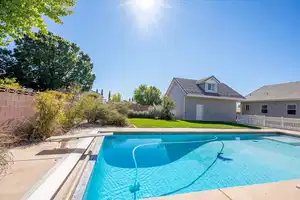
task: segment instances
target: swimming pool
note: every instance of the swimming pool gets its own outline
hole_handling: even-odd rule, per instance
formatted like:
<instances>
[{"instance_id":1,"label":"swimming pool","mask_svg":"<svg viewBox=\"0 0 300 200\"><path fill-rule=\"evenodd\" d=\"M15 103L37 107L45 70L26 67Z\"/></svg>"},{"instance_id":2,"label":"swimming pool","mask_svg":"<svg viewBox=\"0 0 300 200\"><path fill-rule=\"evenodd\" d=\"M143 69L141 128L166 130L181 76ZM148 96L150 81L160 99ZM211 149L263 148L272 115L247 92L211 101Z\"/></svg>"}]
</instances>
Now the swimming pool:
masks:
<instances>
[{"instance_id":1,"label":"swimming pool","mask_svg":"<svg viewBox=\"0 0 300 200\"><path fill-rule=\"evenodd\" d=\"M283 135L275 133L261 134L252 134L248 133L238 134L191 134L187 133L175 134L129 134L124 135L116 133L112 136L106 136L103 143L87 187L83 199L108 200L130 200L161 196L230 187L287 180L300 178L300 138Z\"/></svg>"}]
</instances>

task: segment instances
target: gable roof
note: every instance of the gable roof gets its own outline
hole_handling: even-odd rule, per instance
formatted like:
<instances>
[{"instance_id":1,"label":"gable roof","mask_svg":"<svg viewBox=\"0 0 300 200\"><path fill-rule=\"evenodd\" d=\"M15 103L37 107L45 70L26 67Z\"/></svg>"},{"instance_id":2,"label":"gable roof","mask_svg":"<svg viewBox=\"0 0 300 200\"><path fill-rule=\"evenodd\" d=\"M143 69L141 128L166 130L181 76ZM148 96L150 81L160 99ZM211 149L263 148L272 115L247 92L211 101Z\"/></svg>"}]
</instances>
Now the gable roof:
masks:
<instances>
[{"instance_id":1,"label":"gable roof","mask_svg":"<svg viewBox=\"0 0 300 200\"><path fill-rule=\"evenodd\" d=\"M281 84L267 85L260 88L247 95L245 101L268 101L275 100L273 101L284 100L300 100L300 81L296 82L282 83Z\"/></svg>"},{"instance_id":2,"label":"gable roof","mask_svg":"<svg viewBox=\"0 0 300 200\"><path fill-rule=\"evenodd\" d=\"M199 84L203 83L212 78L216 80L217 83L221 83L220 82L215 76L211 76L209 77L203 78L197 81L196 83Z\"/></svg>"},{"instance_id":3,"label":"gable roof","mask_svg":"<svg viewBox=\"0 0 300 200\"><path fill-rule=\"evenodd\" d=\"M198 85L199 81L199 80L188 79L180 78L174 78L173 80L181 87L186 94L187 95L194 96L192 95L197 96L202 97L200 96L206 97L233 98L244 99L244 97L240 94L231 88L227 85L221 82L217 84L217 93L210 93L206 92ZM210 78L206 78L206 80L207 80L212 77L208 77ZM205 79L200 79L203 80Z\"/></svg>"}]
</instances>

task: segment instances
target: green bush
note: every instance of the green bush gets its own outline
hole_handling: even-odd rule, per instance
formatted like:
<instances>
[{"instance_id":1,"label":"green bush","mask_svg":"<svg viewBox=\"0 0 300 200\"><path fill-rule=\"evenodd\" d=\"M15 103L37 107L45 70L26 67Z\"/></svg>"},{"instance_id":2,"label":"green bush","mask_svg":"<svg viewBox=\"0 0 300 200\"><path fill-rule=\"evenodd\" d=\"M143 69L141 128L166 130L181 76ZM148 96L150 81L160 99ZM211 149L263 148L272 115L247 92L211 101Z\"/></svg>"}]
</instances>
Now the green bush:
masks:
<instances>
[{"instance_id":1,"label":"green bush","mask_svg":"<svg viewBox=\"0 0 300 200\"><path fill-rule=\"evenodd\" d=\"M176 106L174 101L167 96L164 96L162 100L162 106L161 115L161 119L171 120L173 119L173 115L172 110L175 109Z\"/></svg>"},{"instance_id":2,"label":"green bush","mask_svg":"<svg viewBox=\"0 0 300 200\"><path fill-rule=\"evenodd\" d=\"M62 133L62 130L61 121L64 117L63 118L64 113L63 111L66 104L66 99L67 101L68 96L60 92L54 91L46 91L48 92L43 92L37 95L36 100L36 106L38 113L37 120L34 128L33 133L30 137L31 141L33 138L34 140L39 139L43 139L52 135L54 135Z\"/></svg>"},{"instance_id":3,"label":"green bush","mask_svg":"<svg viewBox=\"0 0 300 200\"><path fill-rule=\"evenodd\" d=\"M106 116L104 120L103 118L103 120L106 126L107 125L112 125L122 127L128 125L128 123L126 117L118 112L117 110L109 110L108 114Z\"/></svg>"},{"instance_id":4,"label":"green bush","mask_svg":"<svg viewBox=\"0 0 300 200\"><path fill-rule=\"evenodd\" d=\"M113 109L117 110L120 114L127 115L128 115L128 114L130 110L130 104L127 102L112 102L114 103L110 103L109 105L111 109Z\"/></svg>"},{"instance_id":5,"label":"green bush","mask_svg":"<svg viewBox=\"0 0 300 200\"><path fill-rule=\"evenodd\" d=\"M16 89L21 90L23 89L19 83L17 82L15 78L10 79L8 78L3 78L5 79L0 79L0 86L5 86L12 89Z\"/></svg>"},{"instance_id":6,"label":"green bush","mask_svg":"<svg viewBox=\"0 0 300 200\"><path fill-rule=\"evenodd\" d=\"M131 110L130 112L129 110L128 117L129 118L154 118L150 115L149 111L135 111Z\"/></svg>"},{"instance_id":7,"label":"green bush","mask_svg":"<svg viewBox=\"0 0 300 200\"><path fill-rule=\"evenodd\" d=\"M156 119L160 119L162 115L162 106L160 105L155 106L148 109L150 110L148 111L151 118Z\"/></svg>"}]
</instances>

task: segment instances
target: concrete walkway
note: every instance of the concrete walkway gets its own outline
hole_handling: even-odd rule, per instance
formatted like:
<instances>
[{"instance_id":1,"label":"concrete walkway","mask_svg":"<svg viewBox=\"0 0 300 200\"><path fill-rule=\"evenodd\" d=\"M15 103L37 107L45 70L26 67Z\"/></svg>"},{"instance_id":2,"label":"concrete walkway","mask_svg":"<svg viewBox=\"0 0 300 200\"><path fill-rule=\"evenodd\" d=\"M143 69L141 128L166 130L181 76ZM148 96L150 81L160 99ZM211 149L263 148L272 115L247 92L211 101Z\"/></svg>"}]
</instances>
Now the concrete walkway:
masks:
<instances>
[{"instance_id":1,"label":"concrete walkway","mask_svg":"<svg viewBox=\"0 0 300 200\"><path fill-rule=\"evenodd\" d=\"M0 199L11 200L18 200L37 182L64 156L69 152L58 151L54 149L60 145L57 143L50 143L46 142L26 147L19 147L11 149L10 151L13 155L13 161L10 166L6 174L0 181Z\"/></svg>"},{"instance_id":2,"label":"concrete walkway","mask_svg":"<svg viewBox=\"0 0 300 200\"><path fill-rule=\"evenodd\" d=\"M296 180L284 181L263 184L259 184L247 186L227 188L223 189L214 190L181 194L163 197L151 198L146 200L197 200L201 199L202 200L300 200L300 189L296 188L296 185L300 183L300 179Z\"/></svg>"}]
</instances>

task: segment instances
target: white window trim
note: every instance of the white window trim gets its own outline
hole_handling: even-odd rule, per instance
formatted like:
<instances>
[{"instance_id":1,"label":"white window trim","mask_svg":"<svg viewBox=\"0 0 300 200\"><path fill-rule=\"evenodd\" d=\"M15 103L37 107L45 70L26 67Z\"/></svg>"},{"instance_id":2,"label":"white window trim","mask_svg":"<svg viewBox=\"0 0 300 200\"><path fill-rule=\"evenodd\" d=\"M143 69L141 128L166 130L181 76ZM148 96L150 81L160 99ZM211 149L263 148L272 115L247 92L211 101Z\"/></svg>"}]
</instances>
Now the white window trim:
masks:
<instances>
[{"instance_id":1,"label":"white window trim","mask_svg":"<svg viewBox=\"0 0 300 200\"><path fill-rule=\"evenodd\" d=\"M286 109L288 117L289 116L296 116L297 114L297 104L286 104ZM295 108L296 114L288 114L288 110L292 110L287 108L289 107L287 106L292 106L290 105L295 106Z\"/></svg>"},{"instance_id":2,"label":"white window trim","mask_svg":"<svg viewBox=\"0 0 300 200\"><path fill-rule=\"evenodd\" d=\"M216 83L206 83L206 91L216 93L217 91L217 84ZM210 90L208 86L210 84L212 89L212 85L214 85L214 90Z\"/></svg>"},{"instance_id":3,"label":"white window trim","mask_svg":"<svg viewBox=\"0 0 300 200\"><path fill-rule=\"evenodd\" d=\"M269 112L269 108L268 104L261 104L260 111L262 114L268 114ZM266 105L267 107L267 113L263 113L262 110L262 106L263 106Z\"/></svg>"}]
</instances>

